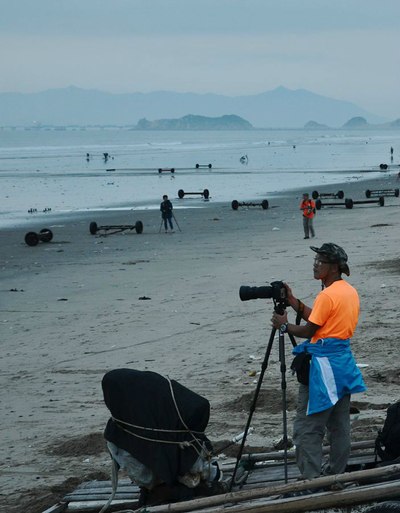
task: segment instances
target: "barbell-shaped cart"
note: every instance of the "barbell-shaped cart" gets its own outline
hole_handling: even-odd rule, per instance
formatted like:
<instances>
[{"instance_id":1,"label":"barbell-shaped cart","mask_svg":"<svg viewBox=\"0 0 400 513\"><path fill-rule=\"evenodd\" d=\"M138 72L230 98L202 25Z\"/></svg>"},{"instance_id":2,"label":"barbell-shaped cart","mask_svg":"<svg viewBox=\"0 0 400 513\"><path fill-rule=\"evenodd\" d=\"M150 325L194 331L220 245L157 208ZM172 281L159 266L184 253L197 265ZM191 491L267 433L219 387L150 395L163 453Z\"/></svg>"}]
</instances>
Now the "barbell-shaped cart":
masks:
<instances>
[{"instance_id":1,"label":"barbell-shaped cart","mask_svg":"<svg viewBox=\"0 0 400 513\"><path fill-rule=\"evenodd\" d=\"M184 196L189 195L200 195L204 197L204 199L208 199L209 197L209 190L207 189L202 190L204 191L196 192L187 192L182 189L178 190L178 196L181 200Z\"/></svg>"},{"instance_id":2,"label":"barbell-shaped cart","mask_svg":"<svg viewBox=\"0 0 400 513\"><path fill-rule=\"evenodd\" d=\"M136 221L135 225L104 225L100 226L95 222L90 222L89 228L90 234L95 235L97 234L101 236L105 236L125 231L126 230L135 230L137 234L141 234L143 231L143 225L142 221ZM100 231L105 233L97 233Z\"/></svg>"},{"instance_id":3,"label":"barbell-shaped cart","mask_svg":"<svg viewBox=\"0 0 400 513\"><path fill-rule=\"evenodd\" d=\"M237 200L233 200L231 204L232 210L236 210L240 207L246 207L261 206L264 210L268 209L269 205L268 200L267 201L266 199L261 201L261 203L251 202L238 202Z\"/></svg>"}]
</instances>

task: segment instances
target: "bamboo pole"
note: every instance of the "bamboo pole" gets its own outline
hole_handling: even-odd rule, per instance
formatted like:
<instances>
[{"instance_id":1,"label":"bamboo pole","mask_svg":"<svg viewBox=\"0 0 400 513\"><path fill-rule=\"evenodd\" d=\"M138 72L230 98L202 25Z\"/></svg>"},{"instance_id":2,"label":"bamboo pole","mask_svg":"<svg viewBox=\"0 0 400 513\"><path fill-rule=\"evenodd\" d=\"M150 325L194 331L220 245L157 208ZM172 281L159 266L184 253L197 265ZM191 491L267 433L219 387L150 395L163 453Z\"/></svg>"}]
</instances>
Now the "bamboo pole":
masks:
<instances>
[{"instance_id":1,"label":"bamboo pole","mask_svg":"<svg viewBox=\"0 0 400 513\"><path fill-rule=\"evenodd\" d=\"M67 507L67 503L64 502L56 504L42 512L43 513L61 513L66 511Z\"/></svg>"},{"instance_id":2,"label":"bamboo pole","mask_svg":"<svg viewBox=\"0 0 400 513\"><path fill-rule=\"evenodd\" d=\"M252 462L268 460L280 460L284 459L284 455L282 451L272 451L274 452L256 453L250 453L242 455L241 460L244 461L250 461ZM372 449L375 447L375 443L372 439L367 441L353 442L351 445L351 451L354 451L368 449ZM330 450L330 446L323 446L323 454L328 454ZM288 457L296 457L294 451L288 451Z\"/></svg>"},{"instance_id":3,"label":"bamboo pole","mask_svg":"<svg viewBox=\"0 0 400 513\"><path fill-rule=\"evenodd\" d=\"M310 481L300 481L293 483L252 489L252 490L232 492L215 496L196 499L179 503L156 506L146 506L146 512L151 513L173 513L194 511L221 505L232 504L260 499L276 495L281 495L287 493L328 487L340 483L352 483L365 480L376 479L394 476L400 474L400 465L389 465L389 466L372 469L356 471L332 476L326 476L314 479ZM328 493L337 497L340 492L336 491ZM397 494L400 495L399 481L397 483ZM376 484L370 488L378 487L380 485ZM218 508L214 511L221 511ZM242 511L252 511L246 509ZM289 500L285 498L285 502Z\"/></svg>"},{"instance_id":4,"label":"bamboo pole","mask_svg":"<svg viewBox=\"0 0 400 513\"><path fill-rule=\"evenodd\" d=\"M233 513L297 513L330 508L341 508L352 505L369 503L378 500L398 498L400 495L400 480L387 483L381 483L374 486L365 486L334 492L325 492L307 496L274 500L257 504L246 503L231 507L229 511ZM223 507L219 507L212 509L207 509L207 513L221 513L227 510Z\"/></svg>"},{"instance_id":5,"label":"bamboo pole","mask_svg":"<svg viewBox=\"0 0 400 513\"><path fill-rule=\"evenodd\" d=\"M74 512L78 513L88 511L95 511L98 513L101 508L105 505L106 501L92 500L94 501L89 501L75 502L68 504L67 512ZM106 511L115 511L115 506L119 506L125 509L121 510L117 511L123 511L125 512L127 508L132 507L132 508L137 506L137 501L127 501L113 500L110 506L111 509ZM135 510L127 510L130 511L137 511Z\"/></svg>"}]
</instances>

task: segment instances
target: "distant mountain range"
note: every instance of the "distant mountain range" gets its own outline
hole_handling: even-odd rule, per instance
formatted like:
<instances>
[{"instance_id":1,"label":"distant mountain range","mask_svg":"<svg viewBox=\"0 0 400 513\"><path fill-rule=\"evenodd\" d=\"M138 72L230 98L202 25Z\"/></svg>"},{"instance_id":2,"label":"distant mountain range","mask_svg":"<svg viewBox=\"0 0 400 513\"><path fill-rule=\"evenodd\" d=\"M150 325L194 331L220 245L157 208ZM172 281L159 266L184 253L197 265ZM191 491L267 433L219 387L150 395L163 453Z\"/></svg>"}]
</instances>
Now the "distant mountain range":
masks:
<instances>
[{"instance_id":1,"label":"distant mountain range","mask_svg":"<svg viewBox=\"0 0 400 513\"><path fill-rule=\"evenodd\" d=\"M67 88L49 90L37 93L0 93L0 126L19 126L48 125L68 126L113 125L136 126L141 119L163 119L180 118L192 113L199 116L218 117L230 114L242 117L256 128L302 128L309 120L334 127L340 127L352 117L365 117L369 123L383 123L387 120L366 111L352 103L322 96L303 89L291 90L281 87L261 94L231 97L225 95L166 92L115 94L92 90L86 90L71 86Z\"/></svg>"}]
</instances>

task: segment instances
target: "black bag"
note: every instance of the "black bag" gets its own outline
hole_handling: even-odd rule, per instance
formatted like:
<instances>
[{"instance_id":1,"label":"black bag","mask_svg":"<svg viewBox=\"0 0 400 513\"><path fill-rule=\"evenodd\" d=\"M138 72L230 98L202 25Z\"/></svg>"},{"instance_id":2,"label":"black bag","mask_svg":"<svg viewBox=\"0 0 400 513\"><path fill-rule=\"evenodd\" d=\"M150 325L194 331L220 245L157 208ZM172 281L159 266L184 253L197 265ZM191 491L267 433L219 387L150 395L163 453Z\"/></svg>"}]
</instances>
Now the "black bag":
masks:
<instances>
[{"instance_id":1,"label":"black bag","mask_svg":"<svg viewBox=\"0 0 400 513\"><path fill-rule=\"evenodd\" d=\"M311 354L303 352L296 355L292 362L291 366L292 374L296 373L298 382L304 385L309 385L309 378L310 368Z\"/></svg>"},{"instance_id":2,"label":"black bag","mask_svg":"<svg viewBox=\"0 0 400 513\"><path fill-rule=\"evenodd\" d=\"M378 456L384 461L390 461L400 457L400 401L393 404L387 409L387 415L382 430L379 430L375 442L375 450Z\"/></svg>"}]
</instances>

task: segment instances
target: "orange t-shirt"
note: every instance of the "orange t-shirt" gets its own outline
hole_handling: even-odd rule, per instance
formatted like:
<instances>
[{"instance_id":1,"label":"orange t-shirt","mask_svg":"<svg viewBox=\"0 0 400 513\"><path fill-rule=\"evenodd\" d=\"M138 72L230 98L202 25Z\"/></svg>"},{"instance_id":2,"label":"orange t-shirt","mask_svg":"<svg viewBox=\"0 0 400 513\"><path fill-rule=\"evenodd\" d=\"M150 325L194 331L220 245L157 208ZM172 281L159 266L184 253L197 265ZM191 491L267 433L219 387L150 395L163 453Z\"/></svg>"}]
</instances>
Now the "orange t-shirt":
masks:
<instances>
[{"instance_id":1,"label":"orange t-shirt","mask_svg":"<svg viewBox=\"0 0 400 513\"><path fill-rule=\"evenodd\" d=\"M309 218L313 218L315 214L314 210L315 208L315 203L313 200L309 199L307 200L303 200L300 205L300 208L303 212L303 216Z\"/></svg>"},{"instance_id":2,"label":"orange t-shirt","mask_svg":"<svg viewBox=\"0 0 400 513\"><path fill-rule=\"evenodd\" d=\"M356 289L344 280L337 280L318 294L314 302L311 313L308 320L320 327L312 337L310 342L315 343L318 339L329 338L333 338L346 339L351 338L357 325L360 307L359 297Z\"/></svg>"}]
</instances>

